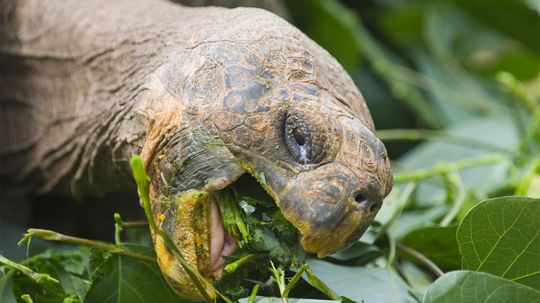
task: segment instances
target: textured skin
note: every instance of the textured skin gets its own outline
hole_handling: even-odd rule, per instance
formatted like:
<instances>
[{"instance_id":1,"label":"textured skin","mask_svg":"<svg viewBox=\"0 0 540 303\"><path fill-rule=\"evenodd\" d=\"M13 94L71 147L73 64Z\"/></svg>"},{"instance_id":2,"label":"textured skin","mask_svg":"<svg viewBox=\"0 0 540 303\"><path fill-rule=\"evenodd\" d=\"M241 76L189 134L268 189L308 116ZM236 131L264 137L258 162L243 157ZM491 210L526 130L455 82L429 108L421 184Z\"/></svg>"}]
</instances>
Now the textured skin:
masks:
<instances>
[{"instance_id":1,"label":"textured skin","mask_svg":"<svg viewBox=\"0 0 540 303\"><path fill-rule=\"evenodd\" d=\"M211 203L211 191L225 187L247 171L260 180L286 216L301 232L303 247L323 257L358 239L372 220L391 187L391 171L384 146L373 134L374 126L362 96L348 75L333 57L291 25L273 14L257 9L187 8L161 1L10 0L0 3L0 84L2 177L8 179L12 188L23 185L30 192L69 192L75 195L95 195L121 190L134 190L128 163L131 153L141 153L152 179L151 188L154 215L179 246L195 252L196 240L187 241L178 231L176 200L192 190L203 191L206 203ZM185 274L178 264L171 261L168 249L158 249L158 260L169 281L182 296L197 298L197 293L183 292ZM303 132L307 152L301 160L291 137L297 127ZM207 261L198 260L199 270L207 276Z\"/></svg>"}]
</instances>

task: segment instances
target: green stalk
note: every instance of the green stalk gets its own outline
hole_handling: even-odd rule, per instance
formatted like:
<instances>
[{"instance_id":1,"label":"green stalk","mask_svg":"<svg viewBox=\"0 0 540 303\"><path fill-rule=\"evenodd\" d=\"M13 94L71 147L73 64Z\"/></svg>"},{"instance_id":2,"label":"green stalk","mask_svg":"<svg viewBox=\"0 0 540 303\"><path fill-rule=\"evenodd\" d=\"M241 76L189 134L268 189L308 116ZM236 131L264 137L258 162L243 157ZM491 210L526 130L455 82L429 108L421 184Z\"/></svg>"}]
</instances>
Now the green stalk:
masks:
<instances>
[{"instance_id":1,"label":"green stalk","mask_svg":"<svg viewBox=\"0 0 540 303\"><path fill-rule=\"evenodd\" d=\"M260 287L260 284L255 284L255 285L248 300L248 303L253 303L255 301L257 293Z\"/></svg>"},{"instance_id":2,"label":"green stalk","mask_svg":"<svg viewBox=\"0 0 540 303\"><path fill-rule=\"evenodd\" d=\"M341 297L339 296L325 284L325 283L315 276L311 269L308 266L305 271L308 279L308 282L314 287L320 291L332 300L337 300L341 301Z\"/></svg>"},{"instance_id":3,"label":"green stalk","mask_svg":"<svg viewBox=\"0 0 540 303\"><path fill-rule=\"evenodd\" d=\"M0 263L4 265L20 272L28 277L38 284L43 285L49 282L60 285L60 282L56 279L47 274L38 273L23 265L12 261L8 259L1 255L0 256Z\"/></svg>"},{"instance_id":4,"label":"green stalk","mask_svg":"<svg viewBox=\"0 0 540 303\"><path fill-rule=\"evenodd\" d=\"M303 264L291 279L287 285L286 286L282 294L283 297L288 298L289 293L294 286L299 280L308 267L308 264Z\"/></svg>"},{"instance_id":5,"label":"green stalk","mask_svg":"<svg viewBox=\"0 0 540 303\"><path fill-rule=\"evenodd\" d=\"M377 137L383 141L398 141L402 140L417 141L431 139L443 140L449 142L485 150L502 152L503 153L514 154L514 151L498 146L473 139L464 137L456 136L447 132L434 130L422 129L386 129L376 131Z\"/></svg>"},{"instance_id":6,"label":"green stalk","mask_svg":"<svg viewBox=\"0 0 540 303\"><path fill-rule=\"evenodd\" d=\"M452 207L445 217L442 220L440 224L441 227L446 227L452 222L459 212L466 198L465 189L461 180L459 173L455 169L449 173L445 175L445 179L446 179L449 185L456 192L456 196L453 200Z\"/></svg>"},{"instance_id":7,"label":"green stalk","mask_svg":"<svg viewBox=\"0 0 540 303\"><path fill-rule=\"evenodd\" d=\"M412 248L401 244L397 244L397 249L401 252L413 258L423 265L433 273L437 278L443 276L444 272L432 261L428 258L419 252Z\"/></svg>"},{"instance_id":8,"label":"green stalk","mask_svg":"<svg viewBox=\"0 0 540 303\"><path fill-rule=\"evenodd\" d=\"M204 298L206 302L211 302L213 301L207 293L207 288L219 294L209 282L199 273L197 269L192 266L184 259L181 253L169 236L169 235L159 228L157 226L153 217L151 210L149 194L149 181L150 179L146 173L143 162L139 155L133 155L130 160L130 163L134 178L137 184L140 199L146 216L151 229L155 234L162 238L168 248L172 251L175 258L181 265Z\"/></svg>"},{"instance_id":9,"label":"green stalk","mask_svg":"<svg viewBox=\"0 0 540 303\"><path fill-rule=\"evenodd\" d=\"M229 264L225 266L224 271L230 273L236 271L236 269L240 266L244 264L250 260L256 255L252 253L251 253L242 257L234 262Z\"/></svg>"},{"instance_id":10,"label":"green stalk","mask_svg":"<svg viewBox=\"0 0 540 303\"><path fill-rule=\"evenodd\" d=\"M28 241L33 237L37 237L45 240L62 242L77 245L85 246L95 248L101 250L106 251L112 254L124 256L129 257L143 261L148 262L157 262L154 258L139 254L128 251L124 249L120 246L100 241L70 236L58 233L54 231L42 229L28 229L26 234L23 237L18 243L20 247L24 242Z\"/></svg>"},{"instance_id":11,"label":"green stalk","mask_svg":"<svg viewBox=\"0 0 540 303\"><path fill-rule=\"evenodd\" d=\"M499 154L492 154L487 156L479 158L467 159L457 161L443 164L438 164L430 168L409 172L399 173L394 176L394 184L399 184L407 182L416 181L446 174L454 169L459 170L471 167L479 166L484 165L497 164L506 160Z\"/></svg>"},{"instance_id":12,"label":"green stalk","mask_svg":"<svg viewBox=\"0 0 540 303\"><path fill-rule=\"evenodd\" d=\"M540 105L538 101L533 97L527 93L523 84L516 79L511 73L505 72L499 72L496 76L497 81L503 86L503 88L516 97L516 100L521 103L528 108L533 115L538 119L540 119Z\"/></svg>"}]
</instances>

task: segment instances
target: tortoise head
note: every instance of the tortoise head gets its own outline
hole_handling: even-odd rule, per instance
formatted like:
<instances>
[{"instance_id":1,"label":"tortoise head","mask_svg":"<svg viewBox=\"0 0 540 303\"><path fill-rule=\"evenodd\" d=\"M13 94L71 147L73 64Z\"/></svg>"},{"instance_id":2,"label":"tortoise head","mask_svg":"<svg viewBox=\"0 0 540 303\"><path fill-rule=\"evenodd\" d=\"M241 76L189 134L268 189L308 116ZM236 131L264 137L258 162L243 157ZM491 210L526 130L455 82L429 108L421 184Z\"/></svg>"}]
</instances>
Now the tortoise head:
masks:
<instances>
[{"instance_id":1,"label":"tortoise head","mask_svg":"<svg viewBox=\"0 0 540 303\"><path fill-rule=\"evenodd\" d=\"M224 89L222 105L213 112L213 123L223 141L232 153L241 160L245 169L258 179L267 192L272 196L284 215L301 232L301 243L306 250L317 253L319 257L324 257L359 239L372 221L392 186L392 174L385 147L381 141L375 137L373 123L362 96L349 76L333 57L298 31L279 22L272 27L281 30L283 34L278 37L268 35L250 44L220 42L206 47L207 53L220 54L212 59L219 64Z\"/></svg>"},{"instance_id":2,"label":"tortoise head","mask_svg":"<svg viewBox=\"0 0 540 303\"><path fill-rule=\"evenodd\" d=\"M295 28L273 15L259 10L243 9L229 11L235 22L216 29L217 38L210 35L203 41L171 53L166 63L157 69L147 90L149 116L153 117L149 127L142 154L152 178L150 192L153 213L160 226L183 251L190 264L195 265L205 277L219 276L223 265L223 257L233 254L236 242L229 245L212 192L229 186L248 171L274 200L286 218L300 231L303 248L324 257L357 240L371 223L392 185L392 176L384 145L374 135L374 126L362 96L351 79L334 58ZM169 283L184 297L200 298L187 274L166 247L154 236L159 264Z\"/></svg>"}]
</instances>

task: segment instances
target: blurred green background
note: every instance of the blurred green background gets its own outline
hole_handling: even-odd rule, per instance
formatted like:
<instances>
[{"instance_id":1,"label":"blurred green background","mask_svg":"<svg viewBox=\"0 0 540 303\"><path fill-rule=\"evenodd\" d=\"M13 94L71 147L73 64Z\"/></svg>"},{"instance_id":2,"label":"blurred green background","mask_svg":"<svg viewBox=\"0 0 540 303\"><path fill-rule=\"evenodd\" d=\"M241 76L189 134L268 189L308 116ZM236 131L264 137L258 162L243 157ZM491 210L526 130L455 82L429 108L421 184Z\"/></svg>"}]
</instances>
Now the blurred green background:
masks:
<instances>
[{"instance_id":1,"label":"blurred green background","mask_svg":"<svg viewBox=\"0 0 540 303\"><path fill-rule=\"evenodd\" d=\"M525 85L525 90L532 96L540 95L540 40L539 1L460 0L422 1L379 0L357 1L310 0L304 1L287 0L292 22L336 57L351 75L362 92L368 104L378 129L412 128L443 129L462 124L473 119L488 119L501 115L509 118L521 110L515 100L508 98L496 79L497 73L503 71L508 72ZM390 155L396 159L412 146L403 142L387 142ZM499 128L516 127L520 128L524 125L506 125L502 122L493 132ZM498 134L500 141L511 140Z\"/></svg>"},{"instance_id":2,"label":"blurred green background","mask_svg":"<svg viewBox=\"0 0 540 303\"><path fill-rule=\"evenodd\" d=\"M370 228L360 241L347 250L323 260L307 259L313 271L337 293L359 301L374 302L418 302L439 275L417 256L422 255L445 272L468 268L462 263L463 251L455 233L469 210L486 199L512 195L540 198L540 1L530 0L289 0L282 2L245 0L243 4L266 6L279 13L334 55L349 73L364 96L375 122L377 134L384 142L392 160L395 186ZM142 218L135 197L111 197L77 205L58 197L44 197L37 201L32 225L87 237L112 240L112 213L119 212L128 219ZM17 259L24 258L24 249L14 250L14 244L23 230L3 226L2 252ZM298 297L326 298L301 280L292 294ZM532 273L540 270L540 261L522 266ZM210 1L178 0L204 6ZM523 284L540 282L540 275L536 273L535 279ZM221 4L235 6L239 1L225 1Z\"/></svg>"}]
</instances>

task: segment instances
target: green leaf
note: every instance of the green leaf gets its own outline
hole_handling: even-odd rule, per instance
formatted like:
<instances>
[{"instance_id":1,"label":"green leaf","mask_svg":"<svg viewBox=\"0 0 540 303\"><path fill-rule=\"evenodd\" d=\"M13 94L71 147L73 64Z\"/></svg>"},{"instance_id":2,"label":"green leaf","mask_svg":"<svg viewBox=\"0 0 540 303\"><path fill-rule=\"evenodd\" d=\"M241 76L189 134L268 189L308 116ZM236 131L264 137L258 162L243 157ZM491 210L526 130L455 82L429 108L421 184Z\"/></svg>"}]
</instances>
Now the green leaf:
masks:
<instances>
[{"instance_id":1,"label":"green leaf","mask_svg":"<svg viewBox=\"0 0 540 303\"><path fill-rule=\"evenodd\" d=\"M145 262L122 256L113 256L100 265L96 271L99 272L96 276L85 298L85 302L103 302L101 303L126 302L134 303L157 302L163 303L172 302L183 302L172 290L167 284L156 264Z\"/></svg>"},{"instance_id":2,"label":"green leaf","mask_svg":"<svg viewBox=\"0 0 540 303\"><path fill-rule=\"evenodd\" d=\"M428 227L415 230L410 233L402 240L402 244L406 245L420 252L443 269L447 270L460 269L461 265L461 261L456 236L457 226L452 226L450 227Z\"/></svg>"},{"instance_id":3,"label":"green leaf","mask_svg":"<svg viewBox=\"0 0 540 303\"><path fill-rule=\"evenodd\" d=\"M404 281L392 270L387 268L374 268L336 265L325 261L313 259L308 259L307 262L315 275L327 285L331 289L340 296L345 296L353 300L361 302L363 300L370 303L383 302L402 302L407 301L408 295L408 288Z\"/></svg>"},{"instance_id":4,"label":"green leaf","mask_svg":"<svg viewBox=\"0 0 540 303\"><path fill-rule=\"evenodd\" d=\"M504 197L484 201L476 206L466 215L458 229L457 236L463 263L463 268L473 270L486 272L517 282L527 285L540 291L540 200L521 197Z\"/></svg>"},{"instance_id":5,"label":"green leaf","mask_svg":"<svg viewBox=\"0 0 540 303\"><path fill-rule=\"evenodd\" d=\"M424 303L432 303L447 302L458 303L463 302L504 303L508 302L517 303L527 303L540 302L540 292L532 288L504 279L486 273L466 271L455 271L446 274L433 283L426 293L423 300Z\"/></svg>"}]
</instances>

